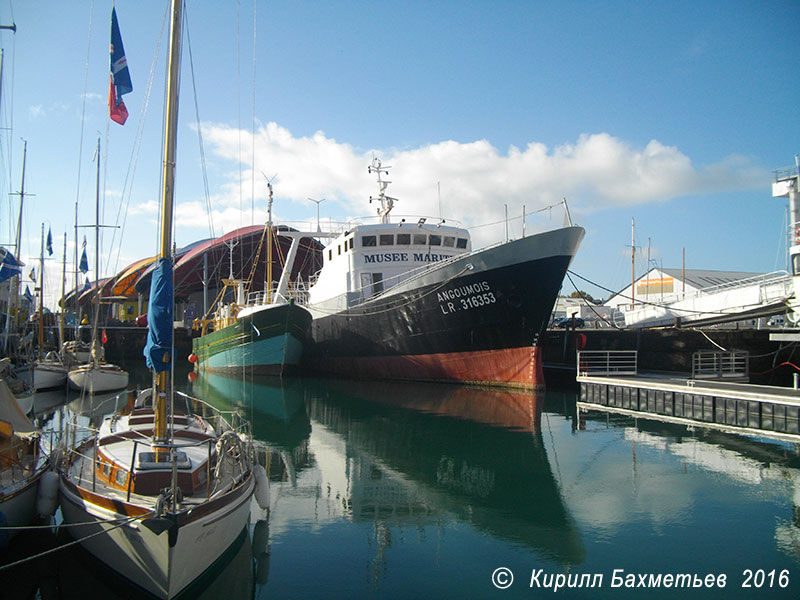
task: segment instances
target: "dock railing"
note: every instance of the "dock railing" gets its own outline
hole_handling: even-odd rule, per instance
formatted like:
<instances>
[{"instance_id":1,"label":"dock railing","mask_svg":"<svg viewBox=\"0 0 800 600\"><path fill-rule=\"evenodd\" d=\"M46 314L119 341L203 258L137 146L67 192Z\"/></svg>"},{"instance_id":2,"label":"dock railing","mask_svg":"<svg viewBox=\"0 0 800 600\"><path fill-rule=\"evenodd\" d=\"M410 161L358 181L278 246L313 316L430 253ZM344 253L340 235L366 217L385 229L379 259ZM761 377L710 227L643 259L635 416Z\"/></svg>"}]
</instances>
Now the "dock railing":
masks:
<instances>
[{"instance_id":1,"label":"dock railing","mask_svg":"<svg viewBox=\"0 0 800 600\"><path fill-rule=\"evenodd\" d=\"M720 379L743 378L748 377L749 367L749 353L745 351L699 351L692 354L692 379Z\"/></svg>"},{"instance_id":2,"label":"dock railing","mask_svg":"<svg viewBox=\"0 0 800 600\"><path fill-rule=\"evenodd\" d=\"M578 376L603 376L636 375L638 368L638 351L613 350L611 351L579 351L577 355Z\"/></svg>"}]
</instances>

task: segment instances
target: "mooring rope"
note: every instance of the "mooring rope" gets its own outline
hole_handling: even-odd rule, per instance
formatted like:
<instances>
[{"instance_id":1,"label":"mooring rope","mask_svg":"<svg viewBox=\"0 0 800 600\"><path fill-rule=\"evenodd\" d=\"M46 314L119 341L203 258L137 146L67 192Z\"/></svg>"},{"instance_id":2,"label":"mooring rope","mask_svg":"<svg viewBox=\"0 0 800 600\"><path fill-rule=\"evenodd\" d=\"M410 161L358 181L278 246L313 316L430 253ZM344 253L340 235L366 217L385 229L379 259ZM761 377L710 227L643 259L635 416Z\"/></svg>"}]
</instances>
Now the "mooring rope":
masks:
<instances>
[{"instance_id":1,"label":"mooring rope","mask_svg":"<svg viewBox=\"0 0 800 600\"><path fill-rule=\"evenodd\" d=\"M32 560L40 558L72 546L99 535L107 533L115 529L123 526L133 521L146 518L155 515L154 511L145 514L125 519L108 529L102 529L97 532L65 544L5 565L0 565L0 571L14 567ZM98 522L93 520L93 522L74 524L74 526L81 525L86 525ZM104 522L111 523L121 520L118 519ZM57 527L64 527L69 525L62 524Z\"/></svg>"}]
</instances>

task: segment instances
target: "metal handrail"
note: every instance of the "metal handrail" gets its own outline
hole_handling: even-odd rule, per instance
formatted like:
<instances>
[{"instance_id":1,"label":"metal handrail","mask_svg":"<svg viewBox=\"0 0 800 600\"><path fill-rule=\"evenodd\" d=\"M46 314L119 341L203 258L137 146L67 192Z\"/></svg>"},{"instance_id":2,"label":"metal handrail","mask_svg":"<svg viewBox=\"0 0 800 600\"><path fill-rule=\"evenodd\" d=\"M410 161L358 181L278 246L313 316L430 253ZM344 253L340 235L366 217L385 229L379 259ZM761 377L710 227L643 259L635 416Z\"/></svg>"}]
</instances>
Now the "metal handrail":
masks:
<instances>
[{"instance_id":1,"label":"metal handrail","mask_svg":"<svg viewBox=\"0 0 800 600\"><path fill-rule=\"evenodd\" d=\"M728 377L739 377L746 376L749 371L749 353L745 351L733 351L729 352L717 351L697 351L692 354L692 378L715 378L720 379Z\"/></svg>"},{"instance_id":2,"label":"metal handrail","mask_svg":"<svg viewBox=\"0 0 800 600\"><path fill-rule=\"evenodd\" d=\"M577 368L579 376L603 376L636 375L638 371L638 352L634 350L630 351L613 350L611 351L578 351L577 356Z\"/></svg>"}]
</instances>

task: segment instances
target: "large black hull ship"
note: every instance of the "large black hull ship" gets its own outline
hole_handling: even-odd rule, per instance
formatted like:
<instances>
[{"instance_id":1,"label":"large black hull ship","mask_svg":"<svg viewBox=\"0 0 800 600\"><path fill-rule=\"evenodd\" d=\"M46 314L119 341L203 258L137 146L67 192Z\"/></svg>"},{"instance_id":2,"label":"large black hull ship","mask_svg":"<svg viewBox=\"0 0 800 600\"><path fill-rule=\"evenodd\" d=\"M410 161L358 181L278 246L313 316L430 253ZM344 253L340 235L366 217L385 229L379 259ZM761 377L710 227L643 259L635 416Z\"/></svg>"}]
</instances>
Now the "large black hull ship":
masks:
<instances>
[{"instance_id":1,"label":"large black hull ship","mask_svg":"<svg viewBox=\"0 0 800 600\"><path fill-rule=\"evenodd\" d=\"M323 303L308 306L314 317L311 329L312 342L307 349L307 364L317 371L348 376L460 382L533 388L543 385L542 369L538 338L547 325L565 274L584 235L581 227L569 227L519 239L436 263L371 299L336 313Z\"/></svg>"}]
</instances>

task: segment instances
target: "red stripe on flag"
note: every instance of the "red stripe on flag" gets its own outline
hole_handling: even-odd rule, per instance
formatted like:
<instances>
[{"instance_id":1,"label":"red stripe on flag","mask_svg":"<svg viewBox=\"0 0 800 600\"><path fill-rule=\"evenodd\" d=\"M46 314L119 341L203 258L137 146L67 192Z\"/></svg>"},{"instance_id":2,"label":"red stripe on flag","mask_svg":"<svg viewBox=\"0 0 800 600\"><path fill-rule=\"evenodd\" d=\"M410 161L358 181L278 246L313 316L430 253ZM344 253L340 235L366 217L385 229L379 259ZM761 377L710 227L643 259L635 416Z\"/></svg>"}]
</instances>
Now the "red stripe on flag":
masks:
<instances>
[{"instance_id":1,"label":"red stripe on flag","mask_svg":"<svg viewBox=\"0 0 800 600\"><path fill-rule=\"evenodd\" d=\"M124 125L128 117L128 112L124 103L121 99L118 106L116 102L116 92L113 80L113 74L110 77L110 86L108 103L109 107L109 115L110 119L119 124Z\"/></svg>"}]
</instances>

